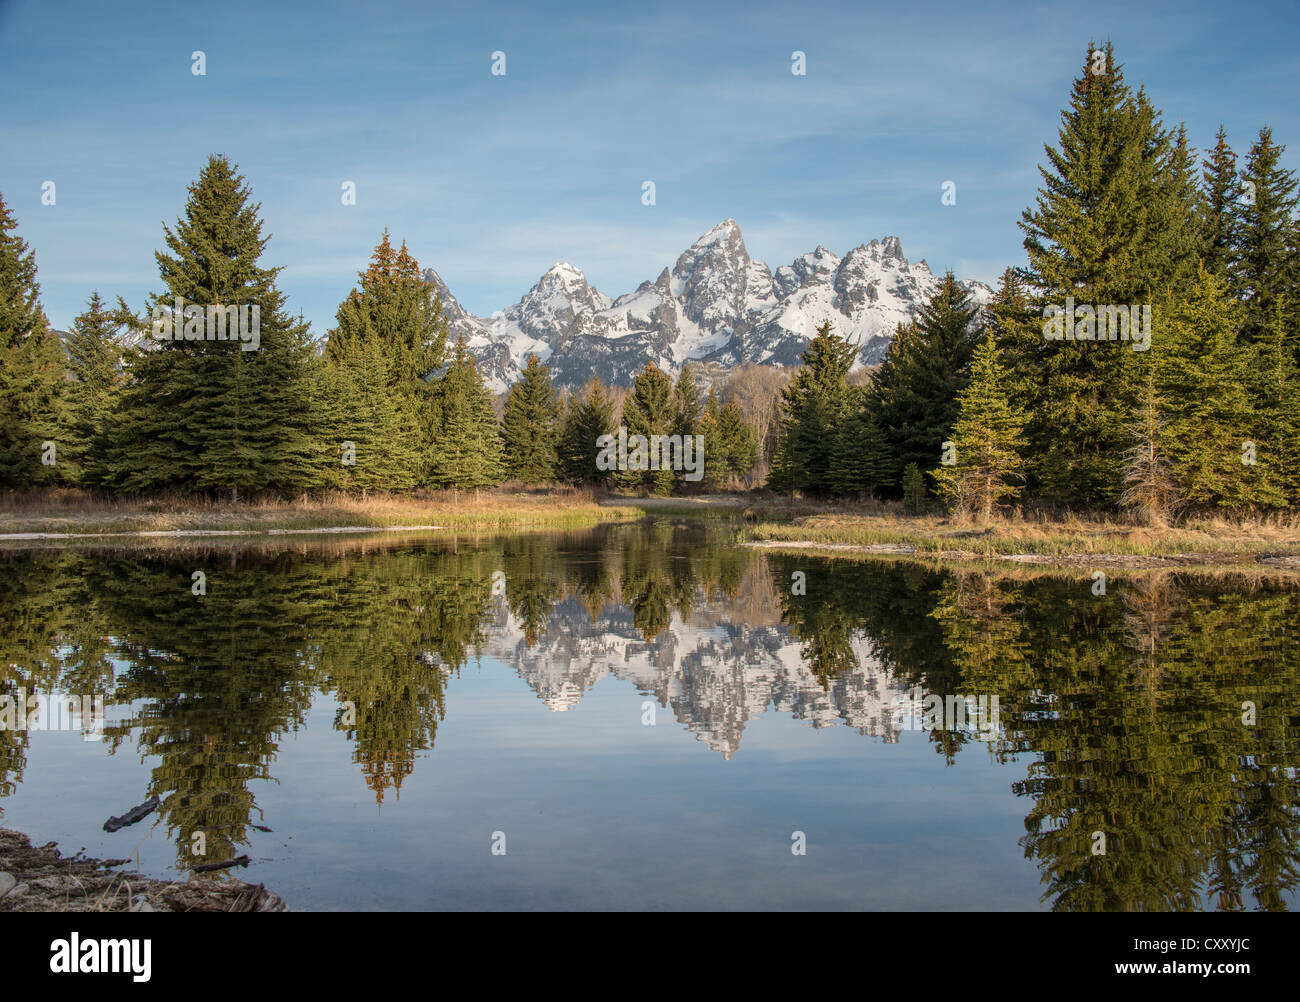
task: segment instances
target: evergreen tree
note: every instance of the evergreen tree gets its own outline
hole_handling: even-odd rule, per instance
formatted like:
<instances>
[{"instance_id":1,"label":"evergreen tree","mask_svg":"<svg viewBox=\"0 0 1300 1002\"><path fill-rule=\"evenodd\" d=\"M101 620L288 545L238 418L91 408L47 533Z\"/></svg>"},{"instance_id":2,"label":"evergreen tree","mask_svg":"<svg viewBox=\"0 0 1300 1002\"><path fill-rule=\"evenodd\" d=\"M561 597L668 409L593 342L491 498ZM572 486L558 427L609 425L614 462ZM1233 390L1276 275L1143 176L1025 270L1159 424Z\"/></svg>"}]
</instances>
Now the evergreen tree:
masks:
<instances>
[{"instance_id":1,"label":"evergreen tree","mask_svg":"<svg viewBox=\"0 0 1300 1002\"><path fill-rule=\"evenodd\" d=\"M868 409L868 394L865 388L851 388L844 419L836 430L828 477L831 491L838 496L862 495L873 491L889 481L890 464L883 436L875 419Z\"/></svg>"},{"instance_id":2,"label":"evergreen tree","mask_svg":"<svg viewBox=\"0 0 1300 1002\"><path fill-rule=\"evenodd\" d=\"M274 491L284 495L320 484L321 473L312 412L311 349L307 323L286 313L284 296L274 284L279 270L258 264L269 238L263 236L258 204L250 204L250 190L226 157L213 154L190 189L183 218L163 231L168 252L154 253L166 291L151 298L153 318L169 321L182 340L158 340L130 360L130 379L113 417L113 436L108 452L108 480L118 491L134 492L176 488L227 494L235 501L241 492ZM205 316L237 306L251 326L253 305L261 310L256 348L249 328L244 339L202 340ZM173 315L173 300L183 299L185 315Z\"/></svg>"},{"instance_id":3,"label":"evergreen tree","mask_svg":"<svg viewBox=\"0 0 1300 1002\"><path fill-rule=\"evenodd\" d=\"M1216 274L1228 274L1234 272L1238 245L1237 220L1242 193L1241 183L1237 173L1236 156L1227 141L1225 129L1220 125L1216 137L1216 144L1205 161L1202 174L1202 220L1201 224L1203 256L1206 269Z\"/></svg>"},{"instance_id":4,"label":"evergreen tree","mask_svg":"<svg viewBox=\"0 0 1300 1002\"><path fill-rule=\"evenodd\" d=\"M1243 194L1237 203L1237 231L1239 246L1233 277L1233 286L1244 302L1242 336L1247 343L1259 340L1272 320L1274 305L1279 299L1295 298L1298 260L1294 214L1300 202L1295 173L1279 166L1286 146L1273 143L1271 129L1263 128L1247 156L1242 173ZM1289 307L1293 311L1296 305L1294 300Z\"/></svg>"},{"instance_id":5,"label":"evergreen tree","mask_svg":"<svg viewBox=\"0 0 1300 1002\"><path fill-rule=\"evenodd\" d=\"M498 485L504 478L500 432L494 413L491 396L482 381L473 358L461 337L457 341L452 362L438 383L435 400L437 436L434 447L431 479L435 486L474 489Z\"/></svg>"},{"instance_id":6,"label":"evergreen tree","mask_svg":"<svg viewBox=\"0 0 1300 1002\"><path fill-rule=\"evenodd\" d=\"M61 431L66 428L65 353L57 335L51 330L40 304L35 254L15 232L17 221L0 197L0 487L24 487L54 484L67 479L60 469ZM47 441L55 443L52 451L44 445Z\"/></svg>"},{"instance_id":7,"label":"evergreen tree","mask_svg":"<svg viewBox=\"0 0 1300 1002\"><path fill-rule=\"evenodd\" d=\"M1058 148L1046 147L1048 165L1039 169L1044 181L1034 206L1021 215L1029 266L1024 273L1031 289L1034 307L1063 306L1067 297L1084 306L1148 304L1157 290L1183 290L1192 279L1199 242L1193 227L1199 199L1191 182L1191 156L1181 136L1173 143L1143 91L1130 92L1109 43L1103 50L1090 49L1063 116ZM1029 451L1035 457L1034 474L1044 493L1061 501L1096 506L1114 503L1122 490L1123 454L1128 442L1127 424L1140 382L1140 361L1124 344L1065 340L1050 341L1028 371L1016 360L1016 384L1039 387Z\"/></svg>"},{"instance_id":8,"label":"evergreen tree","mask_svg":"<svg viewBox=\"0 0 1300 1002\"><path fill-rule=\"evenodd\" d=\"M553 480L557 477L557 425L559 413L549 369L542 365L536 354L530 354L520 380L511 387L505 402L502 433L506 462L511 475L529 484L536 484Z\"/></svg>"},{"instance_id":9,"label":"evergreen tree","mask_svg":"<svg viewBox=\"0 0 1300 1002\"><path fill-rule=\"evenodd\" d=\"M649 440L653 436L673 435L680 417L672 383L668 376L650 361L643 370L635 377L631 392L624 402L622 413L622 424L626 427L628 436L640 435ZM653 494L667 495L671 493L677 478L673 469L650 469L648 463L653 459L660 468L663 464L656 460L655 450L649 448L645 468L619 471L615 478L621 487L646 490ZM634 450L629 446L628 466L640 465Z\"/></svg>"},{"instance_id":10,"label":"evergreen tree","mask_svg":"<svg viewBox=\"0 0 1300 1002\"><path fill-rule=\"evenodd\" d=\"M673 433L685 436L695 434L699 431L701 416L701 405L698 385L695 374L695 366L688 361L683 366L675 385L673 394L674 420Z\"/></svg>"},{"instance_id":11,"label":"evergreen tree","mask_svg":"<svg viewBox=\"0 0 1300 1002\"><path fill-rule=\"evenodd\" d=\"M944 276L931 299L920 308L915 320L908 328L900 328L868 389L868 408L880 425L892 465L888 482L897 483L903 469L912 462L925 469L933 466L958 414L958 397L969 381L971 361L978 336L977 309L950 271Z\"/></svg>"},{"instance_id":12,"label":"evergreen tree","mask_svg":"<svg viewBox=\"0 0 1300 1002\"><path fill-rule=\"evenodd\" d=\"M959 412L950 437L956 448L956 465L939 467L932 473L940 495L954 511L963 514L970 513L987 522L1001 501L1019 495L1023 478L1023 429L1026 419L1022 409L1008 398L1008 372L999 364L996 345L991 331L975 351L969 385L959 394Z\"/></svg>"},{"instance_id":13,"label":"evergreen tree","mask_svg":"<svg viewBox=\"0 0 1300 1002\"><path fill-rule=\"evenodd\" d=\"M738 404L733 401L721 406L716 390L711 389L706 400L703 414L699 422L700 432L704 437L704 482L709 489L725 488L732 477L743 477L757 461L757 434L746 420Z\"/></svg>"},{"instance_id":14,"label":"evergreen tree","mask_svg":"<svg viewBox=\"0 0 1300 1002\"><path fill-rule=\"evenodd\" d=\"M392 360L387 356L383 343L375 338L361 338L348 342L347 348L314 363L317 375L313 410L318 428L323 485L349 491L407 491L418 485L418 472L427 461L428 447L423 444L421 429L410 409L412 397L395 392L392 379Z\"/></svg>"},{"instance_id":15,"label":"evergreen tree","mask_svg":"<svg viewBox=\"0 0 1300 1002\"><path fill-rule=\"evenodd\" d=\"M1296 362L1296 338L1286 318L1286 305L1281 299L1274 302L1272 321L1258 345L1258 359L1251 369L1257 376L1254 397L1257 418L1262 428L1263 474L1276 498L1274 504L1300 505L1300 368Z\"/></svg>"},{"instance_id":16,"label":"evergreen tree","mask_svg":"<svg viewBox=\"0 0 1300 1002\"><path fill-rule=\"evenodd\" d=\"M108 423L122 381L121 370L122 348L116 336L119 325L119 315L106 307L96 290L88 301L87 310L75 318L68 342L69 372L73 381L68 385L70 430L67 452L70 463L82 483L88 486L99 486L107 475L106 458Z\"/></svg>"},{"instance_id":17,"label":"evergreen tree","mask_svg":"<svg viewBox=\"0 0 1300 1002\"><path fill-rule=\"evenodd\" d=\"M919 466L914 462L908 464L901 475L902 502L906 510L914 515L922 512L926 504L927 496L924 479Z\"/></svg>"},{"instance_id":18,"label":"evergreen tree","mask_svg":"<svg viewBox=\"0 0 1300 1002\"><path fill-rule=\"evenodd\" d=\"M1176 483L1163 449L1166 423L1160 412L1161 400L1156 386L1154 369L1149 366L1128 428L1131 442L1124 454L1124 489L1120 499L1121 506L1129 511L1139 524L1162 527L1179 502Z\"/></svg>"},{"instance_id":19,"label":"evergreen tree","mask_svg":"<svg viewBox=\"0 0 1300 1002\"><path fill-rule=\"evenodd\" d=\"M835 438L834 433L843 417L848 398L848 389L845 381L853 361L853 349L827 320L822 323L801 357L803 365L783 391L779 442L769 481L771 489L825 493L830 490L830 467Z\"/></svg>"},{"instance_id":20,"label":"evergreen tree","mask_svg":"<svg viewBox=\"0 0 1300 1002\"><path fill-rule=\"evenodd\" d=\"M610 472L599 470L595 462L599 451L597 443L602 436L615 434L617 429L612 402L598 377L592 376L577 397L571 398L566 409L560 444L560 460L565 478L573 484L607 485L610 479Z\"/></svg>"},{"instance_id":21,"label":"evergreen tree","mask_svg":"<svg viewBox=\"0 0 1300 1002\"><path fill-rule=\"evenodd\" d=\"M325 350L326 361L346 371L366 365L372 344L384 364L382 391L392 398L397 420L394 427L367 429L358 414L351 419L361 436L391 443L391 452L404 457L407 467L399 486L428 482L435 432L433 406L433 376L446 362L448 324L438 291L425 281L418 262L410 255L405 242L395 251L385 230L366 270L358 274L358 284L338 307L335 328L330 331ZM368 398L359 402L365 414L382 414L388 407ZM324 443L327 452L336 451L339 445L332 441Z\"/></svg>"},{"instance_id":22,"label":"evergreen tree","mask_svg":"<svg viewBox=\"0 0 1300 1002\"><path fill-rule=\"evenodd\" d=\"M1274 460L1263 447L1262 422L1249 395L1251 355L1240 349L1237 333L1241 308L1228 295L1224 280L1204 270L1187 296L1167 296L1156 313L1159 323L1152 335L1156 390L1162 402L1161 412L1166 422L1159 443L1172 464L1183 496L1189 503L1238 508L1278 505L1283 500L1275 484L1264 474Z\"/></svg>"}]
</instances>

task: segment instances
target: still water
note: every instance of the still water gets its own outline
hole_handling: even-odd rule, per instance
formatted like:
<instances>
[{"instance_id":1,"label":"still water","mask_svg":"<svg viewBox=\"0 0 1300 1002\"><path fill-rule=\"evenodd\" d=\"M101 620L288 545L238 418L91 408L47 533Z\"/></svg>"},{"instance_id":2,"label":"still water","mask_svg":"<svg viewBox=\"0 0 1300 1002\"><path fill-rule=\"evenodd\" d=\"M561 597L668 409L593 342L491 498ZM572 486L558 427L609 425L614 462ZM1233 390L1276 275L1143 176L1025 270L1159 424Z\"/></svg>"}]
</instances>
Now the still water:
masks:
<instances>
[{"instance_id":1,"label":"still water","mask_svg":"<svg viewBox=\"0 0 1300 1002\"><path fill-rule=\"evenodd\" d=\"M178 548L0 550L0 694L104 696L103 727L0 729L0 825L98 857L136 857L150 875L183 879L188 866L249 854L240 878L264 883L296 909L1291 909L1300 877L1297 766L1300 762L1300 590L1285 581L1157 573L1113 577L1099 596L1089 574L994 573L770 553L735 545L735 526L657 520L574 533L425 539L326 539L251 545L223 540ZM139 824L107 834L101 824L156 794L162 807Z\"/></svg>"}]
</instances>

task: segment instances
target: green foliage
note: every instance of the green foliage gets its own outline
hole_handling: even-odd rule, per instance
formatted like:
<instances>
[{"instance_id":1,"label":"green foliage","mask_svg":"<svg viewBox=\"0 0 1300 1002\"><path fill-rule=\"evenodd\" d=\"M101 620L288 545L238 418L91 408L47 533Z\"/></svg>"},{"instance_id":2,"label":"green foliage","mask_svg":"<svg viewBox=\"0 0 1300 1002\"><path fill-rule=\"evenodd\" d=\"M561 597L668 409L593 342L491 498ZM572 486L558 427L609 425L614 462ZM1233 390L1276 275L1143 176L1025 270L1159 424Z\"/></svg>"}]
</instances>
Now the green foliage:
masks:
<instances>
[{"instance_id":1,"label":"green foliage","mask_svg":"<svg viewBox=\"0 0 1300 1002\"><path fill-rule=\"evenodd\" d=\"M1202 174L1203 190L1201 227L1203 259L1206 269L1217 274L1226 274L1235 269L1235 257L1239 243L1237 218L1242 194L1241 182L1237 172L1236 156L1228 143L1225 129L1220 125L1216 137L1216 144L1205 160Z\"/></svg>"},{"instance_id":2,"label":"green foliage","mask_svg":"<svg viewBox=\"0 0 1300 1002\"><path fill-rule=\"evenodd\" d=\"M608 485L611 474L598 468L596 462L599 451L598 442L602 436L616 434L617 427L612 404L603 383L596 377L592 377L577 396L570 399L564 415L560 438L560 461L565 479L573 484Z\"/></svg>"},{"instance_id":3,"label":"green foliage","mask_svg":"<svg viewBox=\"0 0 1300 1002\"><path fill-rule=\"evenodd\" d=\"M875 417L869 410L867 390L859 387L850 387L844 415L834 434L834 442L828 470L828 485L832 493L839 496L861 496L872 492L889 482L891 472L886 444Z\"/></svg>"},{"instance_id":4,"label":"green foliage","mask_svg":"<svg viewBox=\"0 0 1300 1002\"><path fill-rule=\"evenodd\" d=\"M905 509L912 514L920 514L926 506L927 495L923 476L919 466L914 462L908 464L904 470L901 478L902 498Z\"/></svg>"},{"instance_id":5,"label":"green foliage","mask_svg":"<svg viewBox=\"0 0 1300 1002\"><path fill-rule=\"evenodd\" d=\"M906 328L900 327L869 387L867 405L882 430L891 464L889 483L897 483L903 469L912 462L925 469L934 464L958 414L958 397L969 381L971 360L978 337L977 310L950 271L944 276L931 299L920 308L914 322Z\"/></svg>"},{"instance_id":6,"label":"green foliage","mask_svg":"<svg viewBox=\"0 0 1300 1002\"><path fill-rule=\"evenodd\" d=\"M831 463L836 441L835 433L847 409L849 393L845 380L853 362L853 347L826 320L822 323L802 356L803 366L782 392L780 438L768 484L773 490L827 493L831 491Z\"/></svg>"},{"instance_id":7,"label":"green foliage","mask_svg":"<svg viewBox=\"0 0 1300 1002\"><path fill-rule=\"evenodd\" d=\"M1295 216L1300 199L1295 172L1279 166L1286 147L1273 142L1271 129L1264 127L1248 153L1242 172L1243 193L1237 202L1236 234L1239 242L1231 271L1233 289L1243 301L1242 332L1244 340L1251 342L1260 339L1271 322L1276 304L1290 297L1292 301L1287 304L1288 319L1294 320L1300 299L1296 295L1300 281L1300 250L1297 246L1297 225Z\"/></svg>"},{"instance_id":8,"label":"green foliage","mask_svg":"<svg viewBox=\"0 0 1300 1002\"><path fill-rule=\"evenodd\" d=\"M746 421L739 405L735 401L721 406L716 391L710 390L699 425L704 438L704 483L711 489L725 488L733 477L742 477L750 471L757 459L758 449L757 434L752 425Z\"/></svg>"},{"instance_id":9,"label":"green foliage","mask_svg":"<svg viewBox=\"0 0 1300 1002\"><path fill-rule=\"evenodd\" d=\"M1241 307L1229 297L1223 279L1203 270L1187 296L1165 298L1157 312L1158 324L1153 330L1151 357L1164 422L1159 445L1170 460L1183 497L1190 504L1237 508L1278 505L1284 501L1277 486L1266 473L1273 459L1263 449L1261 421L1249 396L1252 354L1242 350L1237 333ZM1247 442L1254 445L1255 463L1244 462Z\"/></svg>"},{"instance_id":10,"label":"green foliage","mask_svg":"<svg viewBox=\"0 0 1300 1002\"><path fill-rule=\"evenodd\" d=\"M67 455L76 479L88 486L100 486L107 476L107 432L111 413L122 385L121 364L123 351L116 335L122 319L118 311L108 310L96 290L89 299L86 311L76 317L67 343L69 375L73 378L67 389L69 404L69 429Z\"/></svg>"},{"instance_id":11,"label":"green foliage","mask_svg":"<svg viewBox=\"0 0 1300 1002\"><path fill-rule=\"evenodd\" d=\"M51 330L40 304L35 254L15 232L18 222L0 197L0 488L51 486L69 479L60 465L60 451L66 448L65 353L57 335ZM41 457L51 455L42 444L54 441L53 465L44 464Z\"/></svg>"},{"instance_id":12,"label":"green foliage","mask_svg":"<svg viewBox=\"0 0 1300 1002\"><path fill-rule=\"evenodd\" d=\"M671 379L652 363L647 363L644 369L636 376L630 393L623 403L622 424L626 427L629 438L633 435L645 436L647 440L656 435L671 435L681 419L681 413ZM643 489L652 494L665 495L672 494L678 475L671 469L619 470L614 479L622 488Z\"/></svg>"},{"instance_id":13,"label":"green foliage","mask_svg":"<svg viewBox=\"0 0 1300 1002\"><path fill-rule=\"evenodd\" d=\"M106 481L117 490L130 493L176 488L231 495L264 491L287 494L320 484L319 458L311 409L311 345L306 322L290 318L275 282L278 269L258 265L269 237L261 236L260 205L250 204L250 192L232 162L213 154L190 189L184 215L173 228L163 227L168 251L155 253L166 292L152 297L153 315L168 316L175 296L198 308L233 306L260 308L260 346L247 352L239 340L161 340L129 360L130 379L112 419L112 440L107 450Z\"/></svg>"},{"instance_id":14,"label":"green foliage","mask_svg":"<svg viewBox=\"0 0 1300 1002\"><path fill-rule=\"evenodd\" d=\"M424 280L419 264L410 254L405 243L395 251L385 230L368 266L337 310L336 323L326 341L319 403L323 409L321 447L330 486L404 490L429 481L436 432L434 410L434 373L445 364L448 326L438 293ZM364 452L358 451L356 469L339 468L339 451L343 440L367 443Z\"/></svg>"},{"instance_id":15,"label":"green foliage","mask_svg":"<svg viewBox=\"0 0 1300 1002\"><path fill-rule=\"evenodd\" d=\"M1008 398L1008 373L999 363L996 346L991 331L975 351L970 382L958 397L959 413L950 438L956 449L955 465L939 467L932 472L939 494L952 510L988 520L1002 500L1015 497L1020 493L1023 476L1023 428L1026 420L1023 410Z\"/></svg>"},{"instance_id":16,"label":"green foliage","mask_svg":"<svg viewBox=\"0 0 1300 1002\"><path fill-rule=\"evenodd\" d=\"M506 463L511 476L531 485L556 480L558 469L557 443L559 411L549 369L542 365L536 354L530 354L520 380L511 387L505 401L502 433Z\"/></svg>"},{"instance_id":17,"label":"green foliage","mask_svg":"<svg viewBox=\"0 0 1300 1002\"><path fill-rule=\"evenodd\" d=\"M472 355L468 352L463 337L457 340L453 359L447 371L438 382L435 400L437 436L435 440L431 480L435 486L472 489L495 486L505 478L500 431L494 412L491 396L483 383Z\"/></svg>"}]
</instances>

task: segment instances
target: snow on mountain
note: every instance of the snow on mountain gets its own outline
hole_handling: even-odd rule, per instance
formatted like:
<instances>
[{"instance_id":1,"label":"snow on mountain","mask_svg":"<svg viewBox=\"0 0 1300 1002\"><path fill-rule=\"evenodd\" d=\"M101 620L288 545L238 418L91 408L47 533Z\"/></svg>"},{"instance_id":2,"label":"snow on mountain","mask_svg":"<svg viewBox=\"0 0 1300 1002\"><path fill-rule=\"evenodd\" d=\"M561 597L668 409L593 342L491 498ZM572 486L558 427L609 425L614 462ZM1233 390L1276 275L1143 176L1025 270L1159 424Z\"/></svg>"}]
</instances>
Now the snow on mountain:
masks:
<instances>
[{"instance_id":1,"label":"snow on mountain","mask_svg":"<svg viewBox=\"0 0 1300 1002\"><path fill-rule=\"evenodd\" d=\"M490 387L501 392L516 380L530 352L549 364L555 384L576 387L595 374L608 383L626 385L650 361L669 371L689 360L735 364L795 365L817 327L827 318L858 350L857 365L873 365L881 360L898 323L908 321L939 283L924 260L912 264L904 257L899 239L891 236L851 249L842 259L822 245L772 272L765 263L749 257L737 222L729 218L706 232L679 256L672 268L612 301L593 287L579 268L567 263L555 263L516 305L483 319L463 309L432 268L424 275L438 290L454 336L464 335ZM991 301L994 292L981 282L960 282L981 306Z\"/></svg>"}]
</instances>

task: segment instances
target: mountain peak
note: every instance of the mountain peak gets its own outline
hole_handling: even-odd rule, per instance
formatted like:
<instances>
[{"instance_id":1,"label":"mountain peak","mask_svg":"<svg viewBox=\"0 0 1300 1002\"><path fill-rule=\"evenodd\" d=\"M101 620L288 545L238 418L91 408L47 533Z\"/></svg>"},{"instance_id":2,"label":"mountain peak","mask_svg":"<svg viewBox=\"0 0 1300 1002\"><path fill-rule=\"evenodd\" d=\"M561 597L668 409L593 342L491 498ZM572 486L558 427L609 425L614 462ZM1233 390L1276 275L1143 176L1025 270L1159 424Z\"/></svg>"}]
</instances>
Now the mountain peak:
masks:
<instances>
[{"instance_id":1,"label":"mountain peak","mask_svg":"<svg viewBox=\"0 0 1300 1002\"><path fill-rule=\"evenodd\" d=\"M503 391L516 380L528 353L537 352L551 369L555 386L577 387L594 375L614 385L626 385L650 361L670 371L690 360L719 365L797 365L815 328L828 318L855 348L855 364L872 365L881 360L898 324L908 322L939 284L925 263L906 261L898 236L887 236L853 248L842 259L823 244L773 271L748 256L738 223L729 217L710 228L681 253L674 265L614 301L594 288L580 268L566 261L555 261L517 304L486 320L465 313L431 268L425 277L440 289L454 329L465 329L492 389ZM981 305L992 300L992 292L976 282L961 282Z\"/></svg>"},{"instance_id":2,"label":"mountain peak","mask_svg":"<svg viewBox=\"0 0 1300 1002\"><path fill-rule=\"evenodd\" d=\"M728 218L712 227L695 241L692 247L697 248L741 239L740 228L734 219Z\"/></svg>"}]
</instances>

